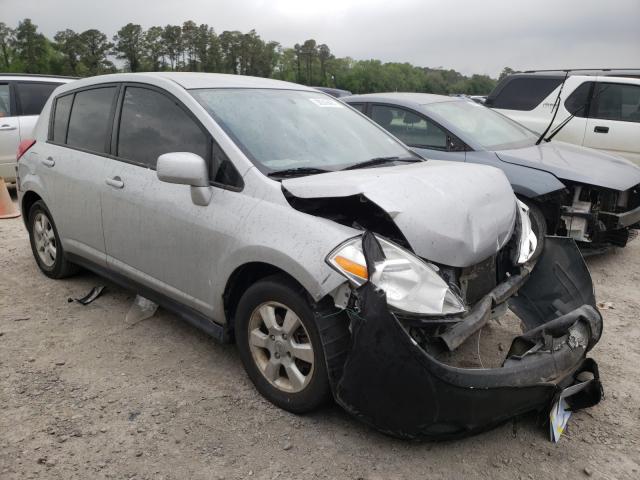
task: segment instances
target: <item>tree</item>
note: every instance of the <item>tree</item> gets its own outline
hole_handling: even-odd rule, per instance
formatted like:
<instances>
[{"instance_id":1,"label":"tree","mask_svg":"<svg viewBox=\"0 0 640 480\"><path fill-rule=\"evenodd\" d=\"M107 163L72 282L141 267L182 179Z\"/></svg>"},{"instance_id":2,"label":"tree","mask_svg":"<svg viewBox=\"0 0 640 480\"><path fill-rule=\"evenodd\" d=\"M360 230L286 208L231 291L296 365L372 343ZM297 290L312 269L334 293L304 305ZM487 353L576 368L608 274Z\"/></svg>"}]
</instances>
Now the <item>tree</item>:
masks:
<instances>
[{"instance_id":1,"label":"tree","mask_svg":"<svg viewBox=\"0 0 640 480\"><path fill-rule=\"evenodd\" d=\"M113 40L115 42L114 49L119 59L124 59L127 63L128 67L131 72L136 72L140 70L144 49L144 35L141 25L129 23L123 27L114 35Z\"/></svg>"},{"instance_id":2,"label":"tree","mask_svg":"<svg viewBox=\"0 0 640 480\"><path fill-rule=\"evenodd\" d=\"M143 34L143 49L147 66L152 71L159 71L165 68L166 65L165 56L167 52L163 40L164 27L156 26L152 26Z\"/></svg>"},{"instance_id":3,"label":"tree","mask_svg":"<svg viewBox=\"0 0 640 480\"><path fill-rule=\"evenodd\" d=\"M83 49L83 44L79 34L70 29L65 29L67 30L57 32L54 37L55 43L56 41L55 47L63 56L63 65L64 73L75 75L79 75L79 69L80 59Z\"/></svg>"},{"instance_id":4,"label":"tree","mask_svg":"<svg viewBox=\"0 0 640 480\"><path fill-rule=\"evenodd\" d=\"M15 34L15 38L13 44L16 57L20 62L22 71L26 73L47 73L48 68L47 41L43 34L37 33L37 26L32 23L28 18L18 24Z\"/></svg>"},{"instance_id":5,"label":"tree","mask_svg":"<svg viewBox=\"0 0 640 480\"><path fill-rule=\"evenodd\" d=\"M180 26L168 25L164 27L162 34L162 39L164 42L166 54L169 59L172 71L179 67L180 59L182 52L182 31Z\"/></svg>"},{"instance_id":6,"label":"tree","mask_svg":"<svg viewBox=\"0 0 640 480\"><path fill-rule=\"evenodd\" d=\"M8 70L11 65L11 45L14 41L14 33L13 29L9 28L4 22L0 22L0 52L2 64L4 69Z\"/></svg>"},{"instance_id":7,"label":"tree","mask_svg":"<svg viewBox=\"0 0 640 480\"><path fill-rule=\"evenodd\" d=\"M313 65L318 53L315 40L309 39L304 42L301 48L301 53L303 57L305 62L306 78L306 85L313 85Z\"/></svg>"},{"instance_id":8,"label":"tree","mask_svg":"<svg viewBox=\"0 0 640 480\"><path fill-rule=\"evenodd\" d=\"M181 30L182 44L182 62L186 70L191 71L197 71L197 56L196 52L197 34L197 26L194 21L189 20L184 22Z\"/></svg>"},{"instance_id":9,"label":"tree","mask_svg":"<svg viewBox=\"0 0 640 480\"><path fill-rule=\"evenodd\" d=\"M113 47L113 43L109 43L105 34L95 29L90 29L80 33L80 39L84 47L81 54L80 59L86 68L89 75L97 75L103 73L114 71L114 66L112 62L108 60L107 55Z\"/></svg>"},{"instance_id":10,"label":"tree","mask_svg":"<svg viewBox=\"0 0 640 480\"><path fill-rule=\"evenodd\" d=\"M318 57L320 65L320 75L321 79L319 83L324 86L328 85L326 76L327 74L326 69L327 63L332 57L330 49L326 44L322 44L318 46Z\"/></svg>"},{"instance_id":11,"label":"tree","mask_svg":"<svg viewBox=\"0 0 640 480\"><path fill-rule=\"evenodd\" d=\"M516 71L511 68L507 66L506 68L505 66L499 76L498 81L502 80L505 77L510 75L514 73L516 73Z\"/></svg>"}]
</instances>

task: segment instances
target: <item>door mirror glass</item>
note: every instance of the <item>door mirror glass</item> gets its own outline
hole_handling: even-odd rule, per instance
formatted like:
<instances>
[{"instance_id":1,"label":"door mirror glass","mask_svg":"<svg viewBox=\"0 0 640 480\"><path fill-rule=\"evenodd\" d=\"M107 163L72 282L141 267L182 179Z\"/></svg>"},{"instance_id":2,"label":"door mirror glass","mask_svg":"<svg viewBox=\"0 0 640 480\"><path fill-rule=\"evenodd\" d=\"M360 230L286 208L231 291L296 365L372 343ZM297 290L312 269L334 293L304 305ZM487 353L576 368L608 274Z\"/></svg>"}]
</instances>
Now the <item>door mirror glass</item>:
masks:
<instances>
[{"instance_id":1,"label":"door mirror glass","mask_svg":"<svg viewBox=\"0 0 640 480\"><path fill-rule=\"evenodd\" d=\"M205 187L209 185L208 172L205 160L200 156L196 154L188 152L171 152L159 156L157 160L157 176L162 182L188 185L198 187Z\"/></svg>"}]
</instances>

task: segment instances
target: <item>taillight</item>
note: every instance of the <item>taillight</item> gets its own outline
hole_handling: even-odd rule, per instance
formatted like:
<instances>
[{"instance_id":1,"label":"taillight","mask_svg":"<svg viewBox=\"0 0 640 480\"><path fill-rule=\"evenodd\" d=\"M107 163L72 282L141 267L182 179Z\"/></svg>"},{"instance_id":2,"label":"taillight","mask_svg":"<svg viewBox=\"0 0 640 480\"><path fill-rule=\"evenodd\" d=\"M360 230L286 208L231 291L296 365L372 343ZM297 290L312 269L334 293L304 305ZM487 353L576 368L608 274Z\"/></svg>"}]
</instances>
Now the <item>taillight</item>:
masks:
<instances>
[{"instance_id":1,"label":"taillight","mask_svg":"<svg viewBox=\"0 0 640 480\"><path fill-rule=\"evenodd\" d=\"M18 148L17 152L16 161L20 160L20 158L37 142L33 139L26 139L22 141L21 141Z\"/></svg>"}]
</instances>

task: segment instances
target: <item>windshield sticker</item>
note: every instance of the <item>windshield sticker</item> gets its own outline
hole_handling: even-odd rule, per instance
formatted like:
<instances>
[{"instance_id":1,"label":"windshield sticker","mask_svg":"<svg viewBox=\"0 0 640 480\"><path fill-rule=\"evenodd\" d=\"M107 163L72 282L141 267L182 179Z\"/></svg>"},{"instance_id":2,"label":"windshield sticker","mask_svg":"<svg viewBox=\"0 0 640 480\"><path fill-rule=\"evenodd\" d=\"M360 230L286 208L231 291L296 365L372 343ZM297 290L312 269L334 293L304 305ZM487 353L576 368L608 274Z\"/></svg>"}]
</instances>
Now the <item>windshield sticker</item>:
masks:
<instances>
[{"instance_id":1,"label":"windshield sticker","mask_svg":"<svg viewBox=\"0 0 640 480\"><path fill-rule=\"evenodd\" d=\"M310 98L309 100L313 103L320 107L339 108L343 108L343 105L342 105L338 102L328 98Z\"/></svg>"}]
</instances>

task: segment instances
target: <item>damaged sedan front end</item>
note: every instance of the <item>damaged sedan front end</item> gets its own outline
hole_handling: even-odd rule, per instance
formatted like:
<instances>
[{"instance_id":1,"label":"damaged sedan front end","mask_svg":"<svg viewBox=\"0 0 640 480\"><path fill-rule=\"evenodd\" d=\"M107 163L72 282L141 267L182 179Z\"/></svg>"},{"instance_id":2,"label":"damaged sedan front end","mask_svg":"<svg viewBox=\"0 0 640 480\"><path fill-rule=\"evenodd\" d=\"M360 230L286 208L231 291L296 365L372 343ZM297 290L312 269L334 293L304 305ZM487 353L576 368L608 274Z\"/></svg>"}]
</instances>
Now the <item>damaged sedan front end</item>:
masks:
<instances>
[{"instance_id":1,"label":"damaged sedan front end","mask_svg":"<svg viewBox=\"0 0 640 480\"><path fill-rule=\"evenodd\" d=\"M527 207L518 201L514 226L508 239L489 257L472 265L452 266L433 262L414 253L406 237L407 225L400 221L394 235L402 237L400 244L366 229L362 235L347 240L328 255L327 262L349 281L334 292L335 304L349 315L351 342L339 365L329 365L334 396L340 405L365 422L388 434L411 439L456 437L484 430L515 416L532 411L547 412L569 387L573 393L566 399L572 410L598 404L602 395L597 364L586 356L602 335L602 317L597 309L590 274L573 239L549 236L544 239L544 250L536 249L538 240L532 231ZM493 319L502 317L508 308L516 314L522 325L522 333L514 337L500 365L493 368L467 368L456 365L455 358L459 349ZM325 210L320 206L325 199L317 199L314 214L330 215L330 200ZM311 203L303 203L288 193L289 202L300 208L310 208ZM349 217L348 209L343 207L341 219Z\"/></svg>"},{"instance_id":2,"label":"damaged sedan front end","mask_svg":"<svg viewBox=\"0 0 640 480\"><path fill-rule=\"evenodd\" d=\"M602 317L597 309L590 275L573 238L549 236L539 240L533 232L527 206L520 201L504 202L491 215L466 201L467 215L423 220L433 214L414 205L433 204L433 183L442 164L429 161L430 165L394 167L397 173L412 171L412 184L426 183L405 196L385 187L395 174L369 172L372 178L356 187L347 179L330 174L314 178L316 189L304 188L306 179L283 181L286 198L295 208L360 229L363 233L342 243L327 256L326 262L348 281L333 292L334 304L348 314L351 341L339 363L329 364L332 389L337 402L356 417L388 434L405 438L448 438L477 432L529 411L548 412L562 394L572 410L597 404L603 394L596 363L586 355L602 335ZM514 336L499 365L489 368L471 368L456 361L459 352L489 321L503 317L508 309L518 317L523 331ZM468 233L457 237L455 247L442 240L443 222L451 230ZM457 188L473 196L472 176L459 175ZM494 178L494 195L502 195L499 177ZM478 167L477 175L490 175L494 172ZM538 241L544 241L544 248L538 249ZM320 191L333 196L320 197Z\"/></svg>"},{"instance_id":3,"label":"damaged sedan front end","mask_svg":"<svg viewBox=\"0 0 640 480\"><path fill-rule=\"evenodd\" d=\"M484 430L517 415L532 411L547 412L565 389L580 384L579 391L566 399L573 410L599 403L602 393L596 362L585 357L602 334L602 319L596 307L589 273L573 240L548 236L545 248L535 266L523 265L521 276L514 275L490 292L465 315L448 317L445 324L440 317L408 316L389 305L387 293L370 280L353 291L357 312L350 313L352 340L342 371L333 378L335 398L348 411L367 423L391 435L411 439L456 437ZM486 322L494 308L506 301L524 323L524 333L514 339L501 367L484 369L459 368L437 360L435 350L443 347L453 350ZM368 265L384 263L378 239L372 234L364 234L363 243Z\"/></svg>"}]
</instances>

